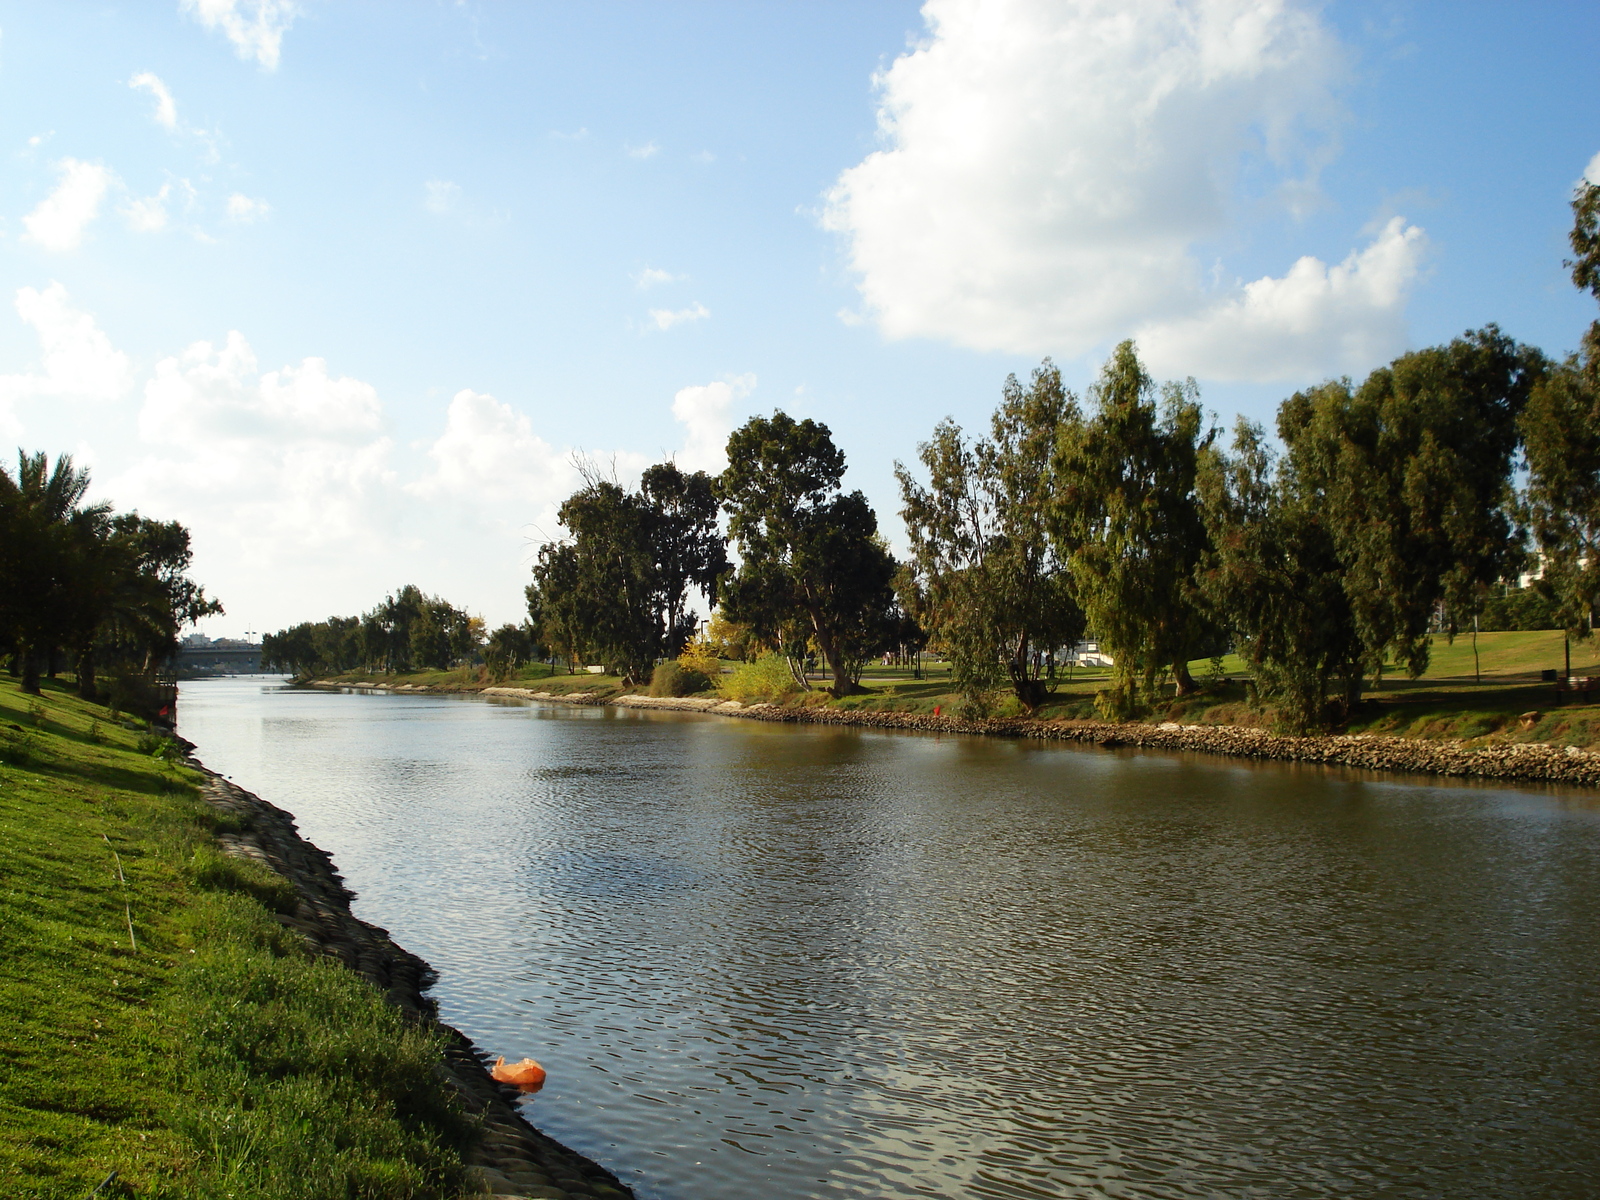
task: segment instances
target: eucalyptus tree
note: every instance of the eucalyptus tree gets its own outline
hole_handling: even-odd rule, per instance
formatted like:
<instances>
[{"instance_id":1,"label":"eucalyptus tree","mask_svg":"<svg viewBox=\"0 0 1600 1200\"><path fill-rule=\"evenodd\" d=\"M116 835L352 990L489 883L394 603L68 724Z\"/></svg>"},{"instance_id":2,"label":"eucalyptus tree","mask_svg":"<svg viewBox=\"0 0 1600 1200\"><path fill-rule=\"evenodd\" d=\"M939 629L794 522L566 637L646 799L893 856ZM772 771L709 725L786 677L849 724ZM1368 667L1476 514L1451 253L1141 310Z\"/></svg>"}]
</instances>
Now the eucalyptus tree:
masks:
<instances>
[{"instance_id":1,"label":"eucalyptus tree","mask_svg":"<svg viewBox=\"0 0 1600 1200\"><path fill-rule=\"evenodd\" d=\"M1358 390L1340 380L1294 395L1279 408L1278 427L1295 487L1320 505L1333 539L1368 672L1378 672L1388 652L1414 676L1427 669L1430 626L1442 612L1447 633L1453 634L1469 622L1488 586L1519 564L1522 540L1510 516L1514 499L1510 471L1518 439L1518 419L1545 364L1537 349L1520 346L1491 325L1441 346L1409 353L1372 372Z\"/></svg>"},{"instance_id":2,"label":"eucalyptus tree","mask_svg":"<svg viewBox=\"0 0 1600 1200\"><path fill-rule=\"evenodd\" d=\"M485 663L496 680L507 679L515 668L533 660L536 656L537 648L529 626L525 624L521 626L506 623L488 636L484 651Z\"/></svg>"},{"instance_id":3,"label":"eucalyptus tree","mask_svg":"<svg viewBox=\"0 0 1600 1200\"><path fill-rule=\"evenodd\" d=\"M1342 690L1346 704L1360 695L1362 649L1345 589L1343 568L1318 494L1302 489L1293 473L1279 469L1259 427L1239 418L1230 455L1213 446L1202 451L1197 483L1209 543L1196 572L1201 593L1234 636L1237 651L1249 666L1261 693L1278 701L1282 722L1292 731L1303 732L1329 723L1329 690Z\"/></svg>"},{"instance_id":4,"label":"eucalyptus tree","mask_svg":"<svg viewBox=\"0 0 1600 1200\"><path fill-rule=\"evenodd\" d=\"M558 515L568 539L541 550L529 596L530 614L545 632L545 644L562 649L572 661L580 654L593 656L631 683L647 680L657 659L678 653L695 630L696 620L688 606L692 588L715 600L719 578L727 571L725 544L717 528L717 505L710 476L703 472L685 473L668 461L645 470L637 490L630 491L589 463L582 464L585 482L561 507Z\"/></svg>"},{"instance_id":5,"label":"eucalyptus tree","mask_svg":"<svg viewBox=\"0 0 1600 1200\"><path fill-rule=\"evenodd\" d=\"M1595 608L1600 605L1600 320L1594 321L1585 334L1580 352L1552 365L1534 389L1520 421L1529 475L1525 507L1542 568L1539 587L1553 602L1557 622L1576 638L1585 639L1592 634ZM1600 300L1600 184L1580 183L1572 200L1574 223L1569 239L1576 258L1567 262L1574 284Z\"/></svg>"},{"instance_id":6,"label":"eucalyptus tree","mask_svg":"<svg viewBox=\"0 0 1600 1200\"><path fill-rule=\"evenodd\" d=\"M725 541L718 527L718 505L712 476L702 471L685 473L670 461L650 467L640 477L639 496L643 506L653 571L652 613L660 631L661 655L675 657L695 634L697 622L688 606L692 589L703 593L710 607L716 605L718 583L729 569Z\"/></svg>"},{"instance_id":7,"label":"eucalyptus tree","mask_svg":"<svg viewBox=\"0 0 1600 1200\"><path fill-rule=\"evenodd\" d=\"M1038 707L1052 688L1056 648L1074 644L1084 631L1083 613L1072 597L1066 565L1049 536L1047 517L1051 496L1051 460L1057 445L1082 418L1075 400L1063 387L1058 369L1046 359L1025 390L1014 375L1007 378L988 438L969 441L952 419L941 421L917 453L929 477L926 487L898 461L895 466L912 553L912 577L903 591L912 596L921 627L940 642L950 659L952 678L970 708L984 710L989 695L1005 683L1028 710Z\"/></svg>"},{"instance_id":8,"label":"eucalyptus tree","mask_svg":"<svg viewBox=\"0 0 1600 1200\"><path fill-rule=\"evenodd\" d=\"M536 637L552 654L565 659L570 670L576 668L583 650L584 626L584 597L580 591L577 551L571 542L547 542L539 548L533 571L533 581L525 589L530 627L536 631Z\"/></svg>"},{"instance_id":9,"label":"eucalyptus tree","mask_svg":"<svg viewBox=\"0 0 1600 1200\"><path fill-rule=\"evenodd\" d=\"M1117 345L1089 394L1095 408L1089 419L1064 424L1053 461L1052 527L1058 551L1066 563L1072 593L1086 615L1088 626L1113 657L1117 689L1103 701L1116 712L1132 712L1140 705L1139 688L1151 695L1159 672L1170 668L1180 695L1196 690L1186 664L1211 633L1206 613L1193 584L1193 572L1207 545L1195 489L1199 456L1216 434L1206 426L1193 381L1158 388L1140 362L1132 341Z\"/></svg>"},{"instance_id":10,"label":"eucalyptus tree","mask_svg":"<svg viewBox=\"0 0 1600 1200\"><path fill-rule=\"evenodd\" d=\"M893 582L897 565L878 535L876 517L862 492L841 492L845 461L827 426L809 419L798 422L779 410L771 418L755 417L730 436L727 446L728 467L716 480L716 493L728 517L728 530L742 561L723 587L723 609L730 620L748 625L759 640L781 647L794 664L814 644L833 676L832 693L837 697L861 690L858 679L866 658L892 641L897 631Z\"/></svg>"}]
</instances>

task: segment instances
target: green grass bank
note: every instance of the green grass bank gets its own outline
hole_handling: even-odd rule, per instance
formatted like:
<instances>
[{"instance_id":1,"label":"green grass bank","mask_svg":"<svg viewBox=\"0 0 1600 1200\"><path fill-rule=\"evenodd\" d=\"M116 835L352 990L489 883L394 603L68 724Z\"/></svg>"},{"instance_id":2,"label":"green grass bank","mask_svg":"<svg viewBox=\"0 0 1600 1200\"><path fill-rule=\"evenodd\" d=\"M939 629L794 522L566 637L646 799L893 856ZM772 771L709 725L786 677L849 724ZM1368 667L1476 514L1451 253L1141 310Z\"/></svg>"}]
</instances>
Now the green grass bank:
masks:
<instances>
[{"instance_id":1,"label":"green grass bank","mask_svg":"<svg viewBox=\"0 0 1600 1200\"><path fill-rule=\"evenodd\" d=\"M306 941L273 918L295 901L292 885L268 868L222 853L218 839L249 819L219 813L199 797L203 776L184 765L172 742L127 725L48 680L42 699L21 695L14 681L0 679L0 1194L20 1200L116 1196L306 1200L449 1197L470 1191L463 1156L478 1128L436 1073L445 1047L437 1031L409 1022L358 975L309 951Z\"/></svg>"}]
</instances>

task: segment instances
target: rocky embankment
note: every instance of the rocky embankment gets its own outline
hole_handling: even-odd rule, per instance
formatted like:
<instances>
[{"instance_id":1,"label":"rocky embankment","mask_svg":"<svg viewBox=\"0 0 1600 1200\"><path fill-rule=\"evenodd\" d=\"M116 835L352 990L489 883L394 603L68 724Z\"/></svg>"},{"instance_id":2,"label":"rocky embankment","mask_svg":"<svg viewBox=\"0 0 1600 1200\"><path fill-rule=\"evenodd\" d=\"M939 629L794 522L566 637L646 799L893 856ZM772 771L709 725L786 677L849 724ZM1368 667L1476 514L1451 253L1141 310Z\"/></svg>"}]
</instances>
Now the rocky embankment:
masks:
<instances>
[{"instance_id":1,"label":"rocky embankment","mask_svg":"<svg viewBox=\"0 0 1600 1200\"><path fill-rule=\"evenodd\" d=\"M1372 734L1289 736L1244 726L1117 723L1084 720L966 719L931 714L837 708L821 705L789 706L695 698L663 698L632 694L607 700L590 693L555 694L518 687L487 687L479 694L554 703L691 711L751 720L981 735L1214 754L1226 757L1314 763L1378 771L1546 782L1587 787L1600 787L1600 754L1538 742L1502 742L1474 745L1452 740L1431 740ZM383 690L431 691L427 688L403 687Z\"/></svg>"},{"instance_id":2,"label":"rocky embankment","mask_svg":"<svg viewBox=\"0 0 1600 1200\"><path fill-rule=\"evenodd\" d=\"M330 855L299 836L292 816L207 770L208 781L201 794L215 809L241 817L244 832L218 835L227 852L256 860L291 881L301 896L295 912L277 919L302 935L317 953L335 958L373 984L410 1018L439 1030L447 1044L445 1061L438 1069L444 1082L458 1093L464 1108L482 1120L483 1139L466 1157L478 1184L495 1197L558 1200L622 1200L634 1193L603 1168L539 1132L520 1115L514 1104L517 1092L493 1081L486 1068L487 1056L459 1031L438 1022L434 1003L423 993L437 978L430 965L393 942L386 931L355 918L348 907L353 896L332 866Z\"/></svg>"},{"instance_id":3,"label":"rocky embankment","mask_svg":"<svg viewBox=\"0 0 1600 1200\"><path fill-rule=\"evenodd\" d=\"M1031 720L1018 718L970 720L926 714L839 709L821 706L794 707L687 699L677 700L625 695L614 702L620 706L700 711L755 720L970 734L1205 753L1248 759L1306 762L1382 771L1553 782L1587 787L1600 786L1600 755L1541 743L1498 743L1473 747L1460 742L1362 734L1307 736L1278 735L1250 727Z\"/></svg>"}]
</instances>

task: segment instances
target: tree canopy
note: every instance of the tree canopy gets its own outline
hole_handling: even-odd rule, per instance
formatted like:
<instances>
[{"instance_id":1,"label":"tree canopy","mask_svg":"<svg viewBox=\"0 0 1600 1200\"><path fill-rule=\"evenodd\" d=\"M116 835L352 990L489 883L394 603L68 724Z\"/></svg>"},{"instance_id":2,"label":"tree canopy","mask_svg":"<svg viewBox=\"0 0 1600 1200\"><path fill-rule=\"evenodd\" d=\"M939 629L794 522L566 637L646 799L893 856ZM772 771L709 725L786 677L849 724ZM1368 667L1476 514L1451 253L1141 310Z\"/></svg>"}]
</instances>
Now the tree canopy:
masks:
<instances>
[{"instance_id":1,"label":"tree canopy","mask_svg":"<svg viewBox=\"0 0 1600 1200\"><path fill-rule=\"evenodd\" d=\"M192 558L188 531L179 523L154 521L134 513L116 514L108 502L85 503L91 475L63 454L51 465L46 454L19 452L15 476L0 466L0 647L19 662L25 691L38 693L40 676L65 654L75 666L80 691L87 699L96 696L98 672L104 668L148 673L175 656L180 630L223 609L188 576Z\"/></svg>"},{"instance_id":2,"label":"tree canopy","mask_svg":"<svg viewBox=\"0 0 1600 1200\"><path fill-rule=\"evenodd\" d=\"M1207 542L1195 491L1199 455L1215 436L1206 426L1193 381L1158 388L1142 366L1132 341L1117 346L1090 393L1094 411L1088 420L1064 425L1054 463L1053 527L1060 553L1066 560L1073 593L1095 635L1113 656L1118 687L1110 706L1120 712L1137 705L1140 686L1149 695L1161 670L1171 669L1181 694L1194 689L1186 664L1207 637L1207 620L1193 586L1193 573Z\"/></svg>"},{"instance_id":3,"label":"tree canopy","mask_svg":"<svg viewBox=\"0 0 1600 1200\"><path fill-rule=\"evenodd\" d=\"M528 595L530 617L545 643L575 662L579 655L593 656L632 684L648 680L657 658L675 656L694 633L698 621L688 608L691 589L699 589L715 602L719 579L728 568L723 541L716 527L717 508L710 477L704 472L685 474L671 462L650 467L632 492L586 463L584 485L564 502L557 515L569 538L541 547Z\"/></svg>"},{"instance_id":4,"label":"tree canopy","mask_svg":"<svg viewBox=\"0 0 1600 1200\"><path fill-rule=\"evenodd\" d=\"M716 493L728 517L729 534L742 560L725 587L723 601L729 619L749 626L760 640L781 648L793 663L814 644L833 676L832 693L838 697L859 690L859 675L866 658L894 641L898 625L893 587L896 564L878 534L876 517L862 492L840 490L846 463L827 426L810 419L798 422L779 410L771 417L754 417L730 436L727 448L729 466L716 481Z\"/></svg>"},{"instance_id":5,"label":"tree canopy","mask_svg":"<svg viewBox=\"0 0 1600 1200\"><path fill-rule=\"evenodd\" d=\"M1056 649L1076 643L1084 629L1083 614L1073 599L1066 566L1048 534L1052 455L1068 429L1082 420L1075 399L1063 388L1058 370L1046 360L1024 389L1014 375L1007 378L988 438L969 441L953 419L939 422L930 441L919 446L919 458L929 477L926 487L898 461L895 466L912 554L907 600L922 627L938 641L951 662L952 679L973 711L986 711L989 695L1005 683L1025 709L1034 709L1047 695L1056 670Z\"/></svg>"}]
</instances>

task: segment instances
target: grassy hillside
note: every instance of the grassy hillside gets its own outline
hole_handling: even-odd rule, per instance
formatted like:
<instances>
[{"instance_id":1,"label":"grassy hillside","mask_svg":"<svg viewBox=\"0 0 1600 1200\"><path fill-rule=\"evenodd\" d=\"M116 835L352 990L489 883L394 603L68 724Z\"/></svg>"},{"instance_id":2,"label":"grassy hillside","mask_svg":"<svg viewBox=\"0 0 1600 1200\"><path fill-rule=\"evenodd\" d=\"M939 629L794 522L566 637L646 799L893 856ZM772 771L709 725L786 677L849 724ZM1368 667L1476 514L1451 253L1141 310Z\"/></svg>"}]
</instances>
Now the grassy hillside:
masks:
<instances>
[{"instance_id":1,"label":"grassy hillside","mask_svg":"<svg viewBox=\"0 0 1600 1200\"><path fill-rule=\"evenodd\" d=\"M342 968L313 958L269 913L289 899L285 881L261 867L220 855L214 836L220 821L196 795L197 776L178 762L171 742L130 727L50 684L42 700L22 696L13 681L0 679L0 1075L0 1195L80 1200L116 1172L98 1196L239 1197L320 1200L330 1197L434 1197L459 1193L467 1125L431 1073L441 1050L432 1038L405 1026L370 986Z\"/></svg>"}]
</instances>

